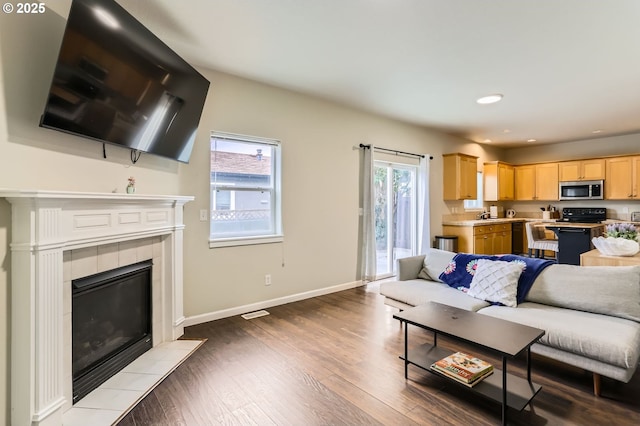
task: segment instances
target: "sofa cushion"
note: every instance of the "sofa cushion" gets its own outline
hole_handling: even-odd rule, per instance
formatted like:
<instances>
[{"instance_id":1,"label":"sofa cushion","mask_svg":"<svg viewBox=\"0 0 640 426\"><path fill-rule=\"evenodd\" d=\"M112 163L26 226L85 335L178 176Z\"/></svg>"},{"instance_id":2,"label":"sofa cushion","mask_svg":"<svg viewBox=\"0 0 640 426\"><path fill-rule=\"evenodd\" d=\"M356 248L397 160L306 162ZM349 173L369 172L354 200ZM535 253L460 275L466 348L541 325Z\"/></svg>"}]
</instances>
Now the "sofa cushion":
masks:
<instances>
[{"instance_id":1,"label":"sofa cushion","mask_svg":"<svg viewBox=\"0 0 640 426\"><path fill-rule=\"evenodd\" d=\"M527 301L591 312L615 316L640 322L640 266L579 266L558 264L546 268L537 278L526 298Z\"/></svg>"},{"instance_id":2,"label":"sofa cushion","mask_svg":"<svg viewBox=\"0 0 640 426\"><path fill-rule=\"evenodd\" d=\"M476 270L471 281L469 289L466 293L470 296L491 302L513 307L517 306L516 300L518 279L525 267L524 263L514 262L508 262L496 260L478 259L476 266Z\"/></svg>"},{"instance_id":3,"label":"sofa cushion","mask_svg":"<svg viewBox=\"0 0 640 426\"><path fill-rule=\"evenodd\" d=\"M500 306L491 306L481 309L479 313L511 321L545 330L545 335L541 337L538 343L624 368L636 368L640 354L640 324L630 320L604 315L578 311L535 303L525 302L515 308Z\"/></svg>"},{"instance_id":4,"label":"sofa cushion","mask_svg":"<svg viewBox=\"0 0 640 426\"><path fill-rule=\"evenodd\" d=\"M409 305L416 306L432 301L471 311L476 311L484 307L489 306L488 302L471 297L444 284L437 282L420 279L415 280L382 282L380 285L380 294L388 298L396 300Z\"/></svg>"},{"instance_id":5,"label":"sofa cushion","mask_svg":"<svg viewBox=\"0 0 640 426\"><path fill-rule=\"evenodd\" d=\"M442 282L439 277L456 254L456 253L433 248L431 248L426 250L423 267L418 276L420 278L433 281Z\"/></svg>"}]
</instances>

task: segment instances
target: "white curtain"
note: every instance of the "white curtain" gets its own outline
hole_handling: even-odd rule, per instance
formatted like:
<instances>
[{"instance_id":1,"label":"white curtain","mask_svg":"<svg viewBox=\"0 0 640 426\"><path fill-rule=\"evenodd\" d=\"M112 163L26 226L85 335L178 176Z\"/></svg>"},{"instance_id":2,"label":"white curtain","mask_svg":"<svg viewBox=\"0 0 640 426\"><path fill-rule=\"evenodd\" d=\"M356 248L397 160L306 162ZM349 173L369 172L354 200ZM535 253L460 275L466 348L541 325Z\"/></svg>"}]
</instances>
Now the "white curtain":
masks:
<instances>
[{"instance_id":1,"label":"white curtain","mask_svg":"<svg viewBox=\"0 0 640 426\"><path fill-rule=\"evenodd\" d=\"M425 253L427 249L431 247L430 220L430 207L429 186L430 164L430 155L428 154L420 158L418 177L418 191L417 195L418 203L418 253L421 254Z\"/></svg>"},{"instance_id":2,"label":"white curtain","mask_svg":"<svg viewBox=\"0 0 640 426\"><path fill-rule=\"evenodd\" d=\"M363 174L363 186L362 199L363 217L362 221L363 229L363 234L362 243L360 251L361 261L361 279L364 281L374 281L376 273L376 251L375 230L374 207L375 198L374 193L374 177L373 146L362 148L363 158L362 172Z\"/></svg>"}]
</instances>

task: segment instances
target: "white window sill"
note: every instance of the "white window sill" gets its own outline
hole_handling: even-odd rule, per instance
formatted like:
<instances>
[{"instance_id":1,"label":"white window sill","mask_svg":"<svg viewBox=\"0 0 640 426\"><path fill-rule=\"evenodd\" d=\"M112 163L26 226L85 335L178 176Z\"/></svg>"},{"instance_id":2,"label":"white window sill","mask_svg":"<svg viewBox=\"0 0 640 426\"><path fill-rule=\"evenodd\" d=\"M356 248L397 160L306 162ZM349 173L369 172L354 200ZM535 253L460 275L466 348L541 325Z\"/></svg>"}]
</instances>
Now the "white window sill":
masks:
<instances>
[{"instance_id":1,"label":"white window sill","mask_svg":"<svg viewBox=\"0 0 640 426\"><path fill-rule=\"evenodd\" d=\"M281 235L267 235L269 236L257 237L255 236L242 238L238 237L231 238L225 239L221 239L209 240L209 248L216 248L237 246L250 245L267 244L278 243L283 242L285 236Z\"/></svg>"}]
</instances>

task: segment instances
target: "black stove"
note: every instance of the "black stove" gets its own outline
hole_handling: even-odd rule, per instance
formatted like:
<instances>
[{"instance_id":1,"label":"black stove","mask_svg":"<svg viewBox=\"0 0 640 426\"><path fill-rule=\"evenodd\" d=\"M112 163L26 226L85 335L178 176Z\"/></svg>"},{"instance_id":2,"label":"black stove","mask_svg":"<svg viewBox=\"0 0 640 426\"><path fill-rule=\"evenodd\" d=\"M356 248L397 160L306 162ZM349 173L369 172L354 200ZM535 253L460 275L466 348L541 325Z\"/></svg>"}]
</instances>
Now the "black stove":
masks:
<instances>
[{"instance_id":1,"label":"black stove","mask_svg":"<svg viewBox=\"0 0 640 426\"><path fill-rule=\"evenodd\" d=\"M581 208L571 208L563 208L562 213L562 217L559 221L568 222L591 223L599 223L606 220L606 208L596 207L598 208L579 207Z\"/></svg>"}]
</instances>

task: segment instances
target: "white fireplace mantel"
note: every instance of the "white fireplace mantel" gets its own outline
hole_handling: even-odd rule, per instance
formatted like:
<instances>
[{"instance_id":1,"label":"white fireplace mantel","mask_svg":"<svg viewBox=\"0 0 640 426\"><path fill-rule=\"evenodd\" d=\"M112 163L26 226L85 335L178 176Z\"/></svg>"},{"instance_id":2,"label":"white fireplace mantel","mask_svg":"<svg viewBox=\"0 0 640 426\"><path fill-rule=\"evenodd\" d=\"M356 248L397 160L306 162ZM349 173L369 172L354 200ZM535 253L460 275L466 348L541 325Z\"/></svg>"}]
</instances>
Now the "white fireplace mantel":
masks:
<instances>
[{"instance_id":1,"label":"white fireplace mantel","mask_svg":"<svg viewBox=\"0 0 640 426\"><path fill-rule=\"evenodd\" d=\"M162 309L161 330L154 334L154 345L176 339L183 334L183 205L195 198L190 196L150 195L28 190L0 190L0 197L8 200L12 207L11 255L11 383L12 425L61 426L63 406L67 405L63 384L64 359L63 352L63 255L65 251L158 236L163 236L163 242L162 305L153 309Z\"/></svg>"}]
</instances>

